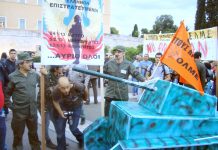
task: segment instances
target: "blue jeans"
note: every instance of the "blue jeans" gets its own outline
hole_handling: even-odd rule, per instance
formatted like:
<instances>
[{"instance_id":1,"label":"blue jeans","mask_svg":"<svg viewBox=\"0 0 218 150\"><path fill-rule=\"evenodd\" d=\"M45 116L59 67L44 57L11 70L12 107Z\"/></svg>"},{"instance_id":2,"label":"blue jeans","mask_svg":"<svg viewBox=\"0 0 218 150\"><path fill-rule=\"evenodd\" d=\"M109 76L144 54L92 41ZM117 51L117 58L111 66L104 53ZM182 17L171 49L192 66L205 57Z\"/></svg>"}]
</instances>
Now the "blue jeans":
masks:
<instances>
[{"instance_id":1,"label":"blue jeans","mask_svg":"<svg viewBox=\"0 0 218 150\"><path fill-rule=\"evenodd\" d=\"M6 128L5 117L1 117L0 115L0 150L4 150L5 146L5 142L6 132Z\"/></svg>"},{"instance_id":2,"label":"blue jeans","mask_svg":"<svg viewBox=\"0 0 218 150\"><path fill-rule=\"evenodd\" d=\"M66 140L65 135L65 131L67 119L60 117L62 116L57 116L59 117L55 119L55 127L57 135L57 150L65 150L65 146ZM73 111L72 120L72 124L69 124L69 127L71 132L76 138L79 142L83 141L83 134L78 128L79 121L81 113L82 107L82 105L76 108L73 108L69 111Z\"/></svg>"},{"instance_id":3,"label":"blue jeans","mask_svg":"<svg viewBox=\"0 0 218 150\"><path fill-rule=\"evenodd\" d=\"M137 95L138 93L138 87L133 86L132 89L132 93ZM132 77L132 81L138 82L137 81L137 79L133 78Z\"/></svg>"},{"instance_id":4,"label":"blue jeans","mask_svg":"<svg viewBox=\"0 0 218 150\"><path fill-rule=\"evenodd\" d=\"M51 118L50 120L50 114L52 114L48 111L46 111L45 114L45 137L46 141L49 141L50 140L49 133L49 128L50 122Z\"/></svg>"}]
</instances>

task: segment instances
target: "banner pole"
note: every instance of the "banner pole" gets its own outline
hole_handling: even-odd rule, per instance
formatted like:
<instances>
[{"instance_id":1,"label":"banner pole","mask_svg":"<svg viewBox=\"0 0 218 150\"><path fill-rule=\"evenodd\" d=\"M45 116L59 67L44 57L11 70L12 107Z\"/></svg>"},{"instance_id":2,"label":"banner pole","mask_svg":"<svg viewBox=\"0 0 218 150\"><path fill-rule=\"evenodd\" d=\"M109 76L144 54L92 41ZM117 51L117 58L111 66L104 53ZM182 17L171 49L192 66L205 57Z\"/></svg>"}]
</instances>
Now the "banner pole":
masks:
<instances>
[{"instance_id":1,"label":"banner pole","mask_svg":"<svg viewBox=\"0 0 218 150\"><path fill-rule=\"evenodd\" d=\"M101 101L101 116L104 116L104 83L102 82L104 82L102 77L101 79L100 77L100 87ZM103 73L103 67L104 66L100 65L100 73Z\"/></svg>"},{"instance_id":2,"label":"banner pole","mask_svg":"<svg viewBox=\"0 0 218 150\"><path fill-rule=\"evenodd\" d=\"M46 145L45 138L45 107L44 102L45 104L45 99L44 94L45 96L45 92L44 90L45 86L44 82L45 84L45 79L43 74L41 74L40 81L40 89L41 105L41 146L42 150L46 150L46 146L45 143Z\"/></svg>"},{"instance_id":3,"label":"banner pole","mask_svg":"<svg viewBox=\"0 0 218 150\"><path fill-rule=\"evenodd\" d=\"M216 86L216 96L218 99L218 85L217 87L218 83L218 61L215 62L216 64L215 63L216 67L216 84L215 82Z\"/></svg>"},{"instance_id":4,"label":"banner pole","mask_svg":"<svg viewBox=\"0 0 218 150\"><path fill-rule=\"evenodd\" d=\"M157 70L161 62L162 61L159 61L155 69L150 77L151 79ZM155 64L154 65L155 67Z\"/></svg>"}]
</instances>

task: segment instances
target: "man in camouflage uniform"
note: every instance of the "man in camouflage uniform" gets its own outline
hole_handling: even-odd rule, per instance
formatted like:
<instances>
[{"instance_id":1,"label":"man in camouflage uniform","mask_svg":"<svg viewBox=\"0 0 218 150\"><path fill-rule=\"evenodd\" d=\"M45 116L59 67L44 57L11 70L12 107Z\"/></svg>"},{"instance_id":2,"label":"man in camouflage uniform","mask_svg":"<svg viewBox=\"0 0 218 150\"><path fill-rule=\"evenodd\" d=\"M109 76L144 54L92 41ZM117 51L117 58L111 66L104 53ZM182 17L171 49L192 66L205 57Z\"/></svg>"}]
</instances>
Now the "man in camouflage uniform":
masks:
<instances>
[{"instance_id":1,"label":"man in camouflage uniform","mask_svg":"<svg viewBox=\"0 0 218 150\"><path fill-rule=\"evenodd\" d=\"M37 111L36 88L37 83L38 85L39 79L39 74L36 73L31 70L32 62L30 57L28 53L21 53L18 57L18 69L14 72L9 75L9 81L5 96L5 100L6 106L7 106L12 110L13 116L11 124L14 136L13 145L13 149L16 150L21 150L23 149L22 138L24 131L26 125L28 129L29 142L31 146L32 150L40 150L40 143L38 138L37 129ZM44 74L46 74L46 70L44 69L39 71ZM12 102L11 103L10 98L12 98Z\"/></svg>"},{"instance_id":2,"label":"man in camouflage uniform","mask_svg":"<svg viewBox=\"0 0 218 150\"><path fill-rule=\"evenodd\" d=\"M113 59L108 62L104 65L104 73L114 76L124 79L128 79L129 75L131 75L139 81L145 81L145 79L136 69L132 63L125 59L124 58L125 52L125 48L122 46L117 46L114 51L115 59ZM110 105L111 101L128 101L128 85L124 84L126 83L121 83L114 81L109 80L108 82L108 86L106 87L105 98L105 116L108 116L109 114Z\"/></svg>"}]
</instances>

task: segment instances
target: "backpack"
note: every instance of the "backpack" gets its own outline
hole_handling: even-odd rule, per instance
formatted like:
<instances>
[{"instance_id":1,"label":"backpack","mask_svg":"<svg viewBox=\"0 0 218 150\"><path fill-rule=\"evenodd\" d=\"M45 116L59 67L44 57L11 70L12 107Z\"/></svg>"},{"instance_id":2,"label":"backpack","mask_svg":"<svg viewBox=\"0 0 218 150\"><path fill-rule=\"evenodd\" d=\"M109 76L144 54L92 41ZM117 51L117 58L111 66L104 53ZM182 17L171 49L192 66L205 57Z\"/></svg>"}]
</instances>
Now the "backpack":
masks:
<instances>
[{"instance_id":1,"label":"backpack","mask_svg":"<svg viewBox=\"0 0 218 150\"><path fill-rule=\"evenodd\" d=\"M163 79L165 79L166 73L164 65L162 63L161 67L162 65L162 71L164 74ZM151 71L152 71L154 67L154 63L152 63L152 64L149 71L151 75Z\"/></svg>"}]
</instances>

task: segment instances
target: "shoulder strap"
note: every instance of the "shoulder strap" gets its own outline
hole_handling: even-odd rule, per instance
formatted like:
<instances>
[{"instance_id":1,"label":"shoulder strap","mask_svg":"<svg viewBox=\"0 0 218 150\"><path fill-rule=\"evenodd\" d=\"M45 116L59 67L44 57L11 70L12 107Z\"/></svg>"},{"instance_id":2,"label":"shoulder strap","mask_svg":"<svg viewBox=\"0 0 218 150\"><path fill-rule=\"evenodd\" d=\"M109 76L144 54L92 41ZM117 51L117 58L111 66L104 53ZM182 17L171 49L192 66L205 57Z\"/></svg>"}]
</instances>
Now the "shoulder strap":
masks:
<instances>
[{"instance_id":1,"label":"shoulder strap","mask_svg":"<svg viewBox=\"0 0 218 150\"><path fill-rule=\"evenodd\" d=\"M131 62L127 62L128 64L128 69L127 70L129 75L130 73L130 68Z\"/></svg>"},{"instance_id":2,"label":"shoulder strap","mask_svg":"<svg viewBox=\"0 0 218 150\"><path fill-rule=\"evenodd\" d=\"M152 63L152 64L149 71L151 72L152 71L154 67L154 63Z\"/></svg>"},{"instance_id":3,"label":"shoulder strap","mask_svg":"<svg viewBox=\"0 0 218 150\"><path fill-rule=\"evenodd\" d=\"M162 63L162 70L164 74L164 78L166 74L165 70L165 67Z\"/></svg>"}]
</instances>

